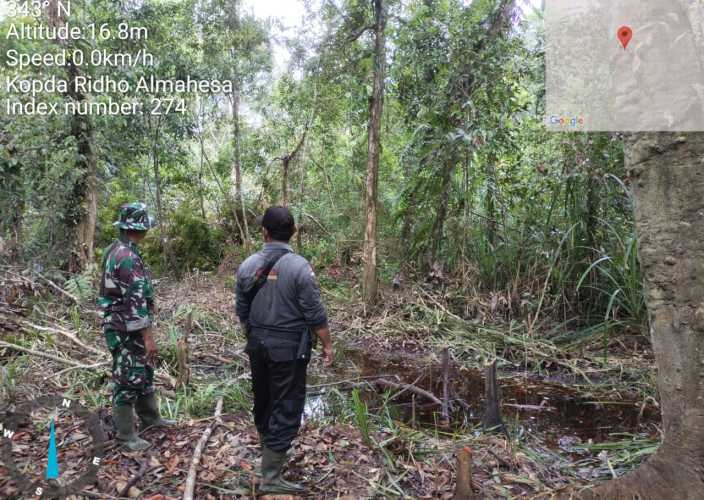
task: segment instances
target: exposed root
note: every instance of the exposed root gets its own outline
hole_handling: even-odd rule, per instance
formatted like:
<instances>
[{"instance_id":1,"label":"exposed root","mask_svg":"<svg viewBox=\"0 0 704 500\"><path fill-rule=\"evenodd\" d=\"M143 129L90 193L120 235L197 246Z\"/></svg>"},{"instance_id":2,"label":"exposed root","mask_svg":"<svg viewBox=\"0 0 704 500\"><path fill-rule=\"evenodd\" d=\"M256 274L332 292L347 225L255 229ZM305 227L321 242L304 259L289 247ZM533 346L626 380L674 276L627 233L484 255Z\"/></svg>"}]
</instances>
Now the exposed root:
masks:
<instances>
[{"instance_id":1,"label":"exposed root","mask_svg":"<svg viewBox=\"0 0 704 500\"><path fill-rule=\"evenodd\" d=\"M653 455L650 460L632 472L608 482L563 494L559 498L582 500L658 500L667 499L690 500L700 500L704 498L704 476L701 468L691 467L682 458L687 455L684 449L667 448L663 445L660 451Z\"/></svg>"}]
</instances>

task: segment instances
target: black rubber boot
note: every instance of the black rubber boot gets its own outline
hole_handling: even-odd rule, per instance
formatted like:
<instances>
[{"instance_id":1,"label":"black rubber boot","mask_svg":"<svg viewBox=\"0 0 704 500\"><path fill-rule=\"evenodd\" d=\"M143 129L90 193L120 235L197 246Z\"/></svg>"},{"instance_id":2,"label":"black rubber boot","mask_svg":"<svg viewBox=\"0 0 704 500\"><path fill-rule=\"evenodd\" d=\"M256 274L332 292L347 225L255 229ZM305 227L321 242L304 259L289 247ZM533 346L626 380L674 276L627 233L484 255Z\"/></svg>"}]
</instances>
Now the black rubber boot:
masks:
<instances>
[{"instance_id":1,"label":"black rubber boot","mask_svg":"<svg viewBox=\"0 0 704 500\"><path fill-rule=\"evenodd\" d=\"M290 495L303 494L305 491L304 487L298 484L286 481L281 477L282 468L287 454L274 451L262 446L262 462L261 466L262 476L262 481L258 492L263 495L272 494L286 494Z\"/></svg>"},{"instance_id":2,"label":"black rubber boot","mask_svg":"<svg viewBox=\"0 0 704 500\"><path fill-rule=\"evenodd\" d=\"M142 429L147 427L168 426L172 426L176 424L176 421L161 418L155 393L148 394L150 395L138 397L135 407L136 412L141 421Z\"/></svg>"},{"instance_id":3,"label":"black rubber boot","mask_svg":"<svg viewBox=\"0 0 704 500\"><path fill-rule=\"evenodd\" d=\"M113 408L113 418L117 432L116 439L122 442L124 447L132 451L142 451L147 449L152 445L147 441L140 438L135 431L133 407L130 405L120 405Z\"/></svg>"}]
</instances>

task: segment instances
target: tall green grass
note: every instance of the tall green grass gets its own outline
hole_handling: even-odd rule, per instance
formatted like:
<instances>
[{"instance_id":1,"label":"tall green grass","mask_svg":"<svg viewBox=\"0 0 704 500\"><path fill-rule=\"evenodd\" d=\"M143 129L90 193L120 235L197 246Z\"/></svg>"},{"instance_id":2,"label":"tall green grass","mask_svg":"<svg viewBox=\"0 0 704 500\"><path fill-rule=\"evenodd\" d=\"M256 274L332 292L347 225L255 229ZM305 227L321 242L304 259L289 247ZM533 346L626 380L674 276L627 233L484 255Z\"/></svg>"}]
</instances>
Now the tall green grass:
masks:
<instances>
[{"instance_id":1,"label":"tall green grass","mask_svg":"<svg viewBox=\"0 0 704 500\"><path fill-rule=\"evenodd\" d=\"M359 390L355 389L352 391L351 402L351 407L353 415L353 420L356 426L359 430L365 443L369 446L371 446L370 425L370 415L368 406L361 398Z\"/></svg>"},{"instance_id":2,"label":"tall green grass","mask_svg":"<svg viewBox=\"0 0 704 500\"><path fill-rule=\"evenodd\" d=\"M581 276L577 285L578 292L581 288L589 288L595 290L601 298L605 322L610 321L633 324L639 326L645 323L647 314L646 305L637 253L637 241L635 235L630 235L625 241L618 233L613 232L618 245L611 249L611 255L601 251L601 256L588 267ZM596 279L589 279L591 274L596 274Z\"/></svg>"}]
</instances>

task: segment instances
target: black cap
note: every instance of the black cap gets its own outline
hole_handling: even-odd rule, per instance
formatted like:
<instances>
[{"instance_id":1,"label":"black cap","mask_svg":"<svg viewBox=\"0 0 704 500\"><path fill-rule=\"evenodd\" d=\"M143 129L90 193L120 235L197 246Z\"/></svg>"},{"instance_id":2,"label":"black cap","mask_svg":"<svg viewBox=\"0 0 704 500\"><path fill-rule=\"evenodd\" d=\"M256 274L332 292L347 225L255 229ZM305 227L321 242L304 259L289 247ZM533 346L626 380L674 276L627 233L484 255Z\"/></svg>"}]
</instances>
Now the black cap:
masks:
<instances>
[{"instance_id":1,"label":"black cap","mask_svg":"<svg viewBox=\"0 0 704 500\"><path fill-rule=\"evenodd\" d=\"M268 208L261 219L261 224L268 232L272 239L279 241L289 241L295 231L295 223L294 218L288 208L281 206L274 206Z\"/></svg>"}]
</instances>

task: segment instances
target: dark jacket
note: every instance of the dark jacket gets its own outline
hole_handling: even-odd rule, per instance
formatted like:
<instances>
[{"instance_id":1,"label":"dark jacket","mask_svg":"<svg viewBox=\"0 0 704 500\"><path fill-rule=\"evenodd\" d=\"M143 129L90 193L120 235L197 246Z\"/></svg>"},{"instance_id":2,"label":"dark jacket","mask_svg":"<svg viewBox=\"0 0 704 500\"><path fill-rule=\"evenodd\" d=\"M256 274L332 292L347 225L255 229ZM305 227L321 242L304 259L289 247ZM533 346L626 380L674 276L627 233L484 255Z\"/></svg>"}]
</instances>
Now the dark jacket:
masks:
<instances>
[{"instance_id":1,"label":"dark jacket","mask_svg":"<svg viewBox=\"0 0 704 500\"><path fill-rule=\"evenodd\" d=\"M327 326L327 314L321 300L319 287L312 268L306 259L292 252L290 245L277 242L271 242L264 245L263 249L245 260L239 267L236 277L236 313L242 323L251 327L287 331L301 331L307 328L314 330ZM257 280L257 272L261 273L266 264L268 256L287 248L291 253L284 254L272 269L266 282L251 303L246 296Z\"/></svg>"}]
</instances>

